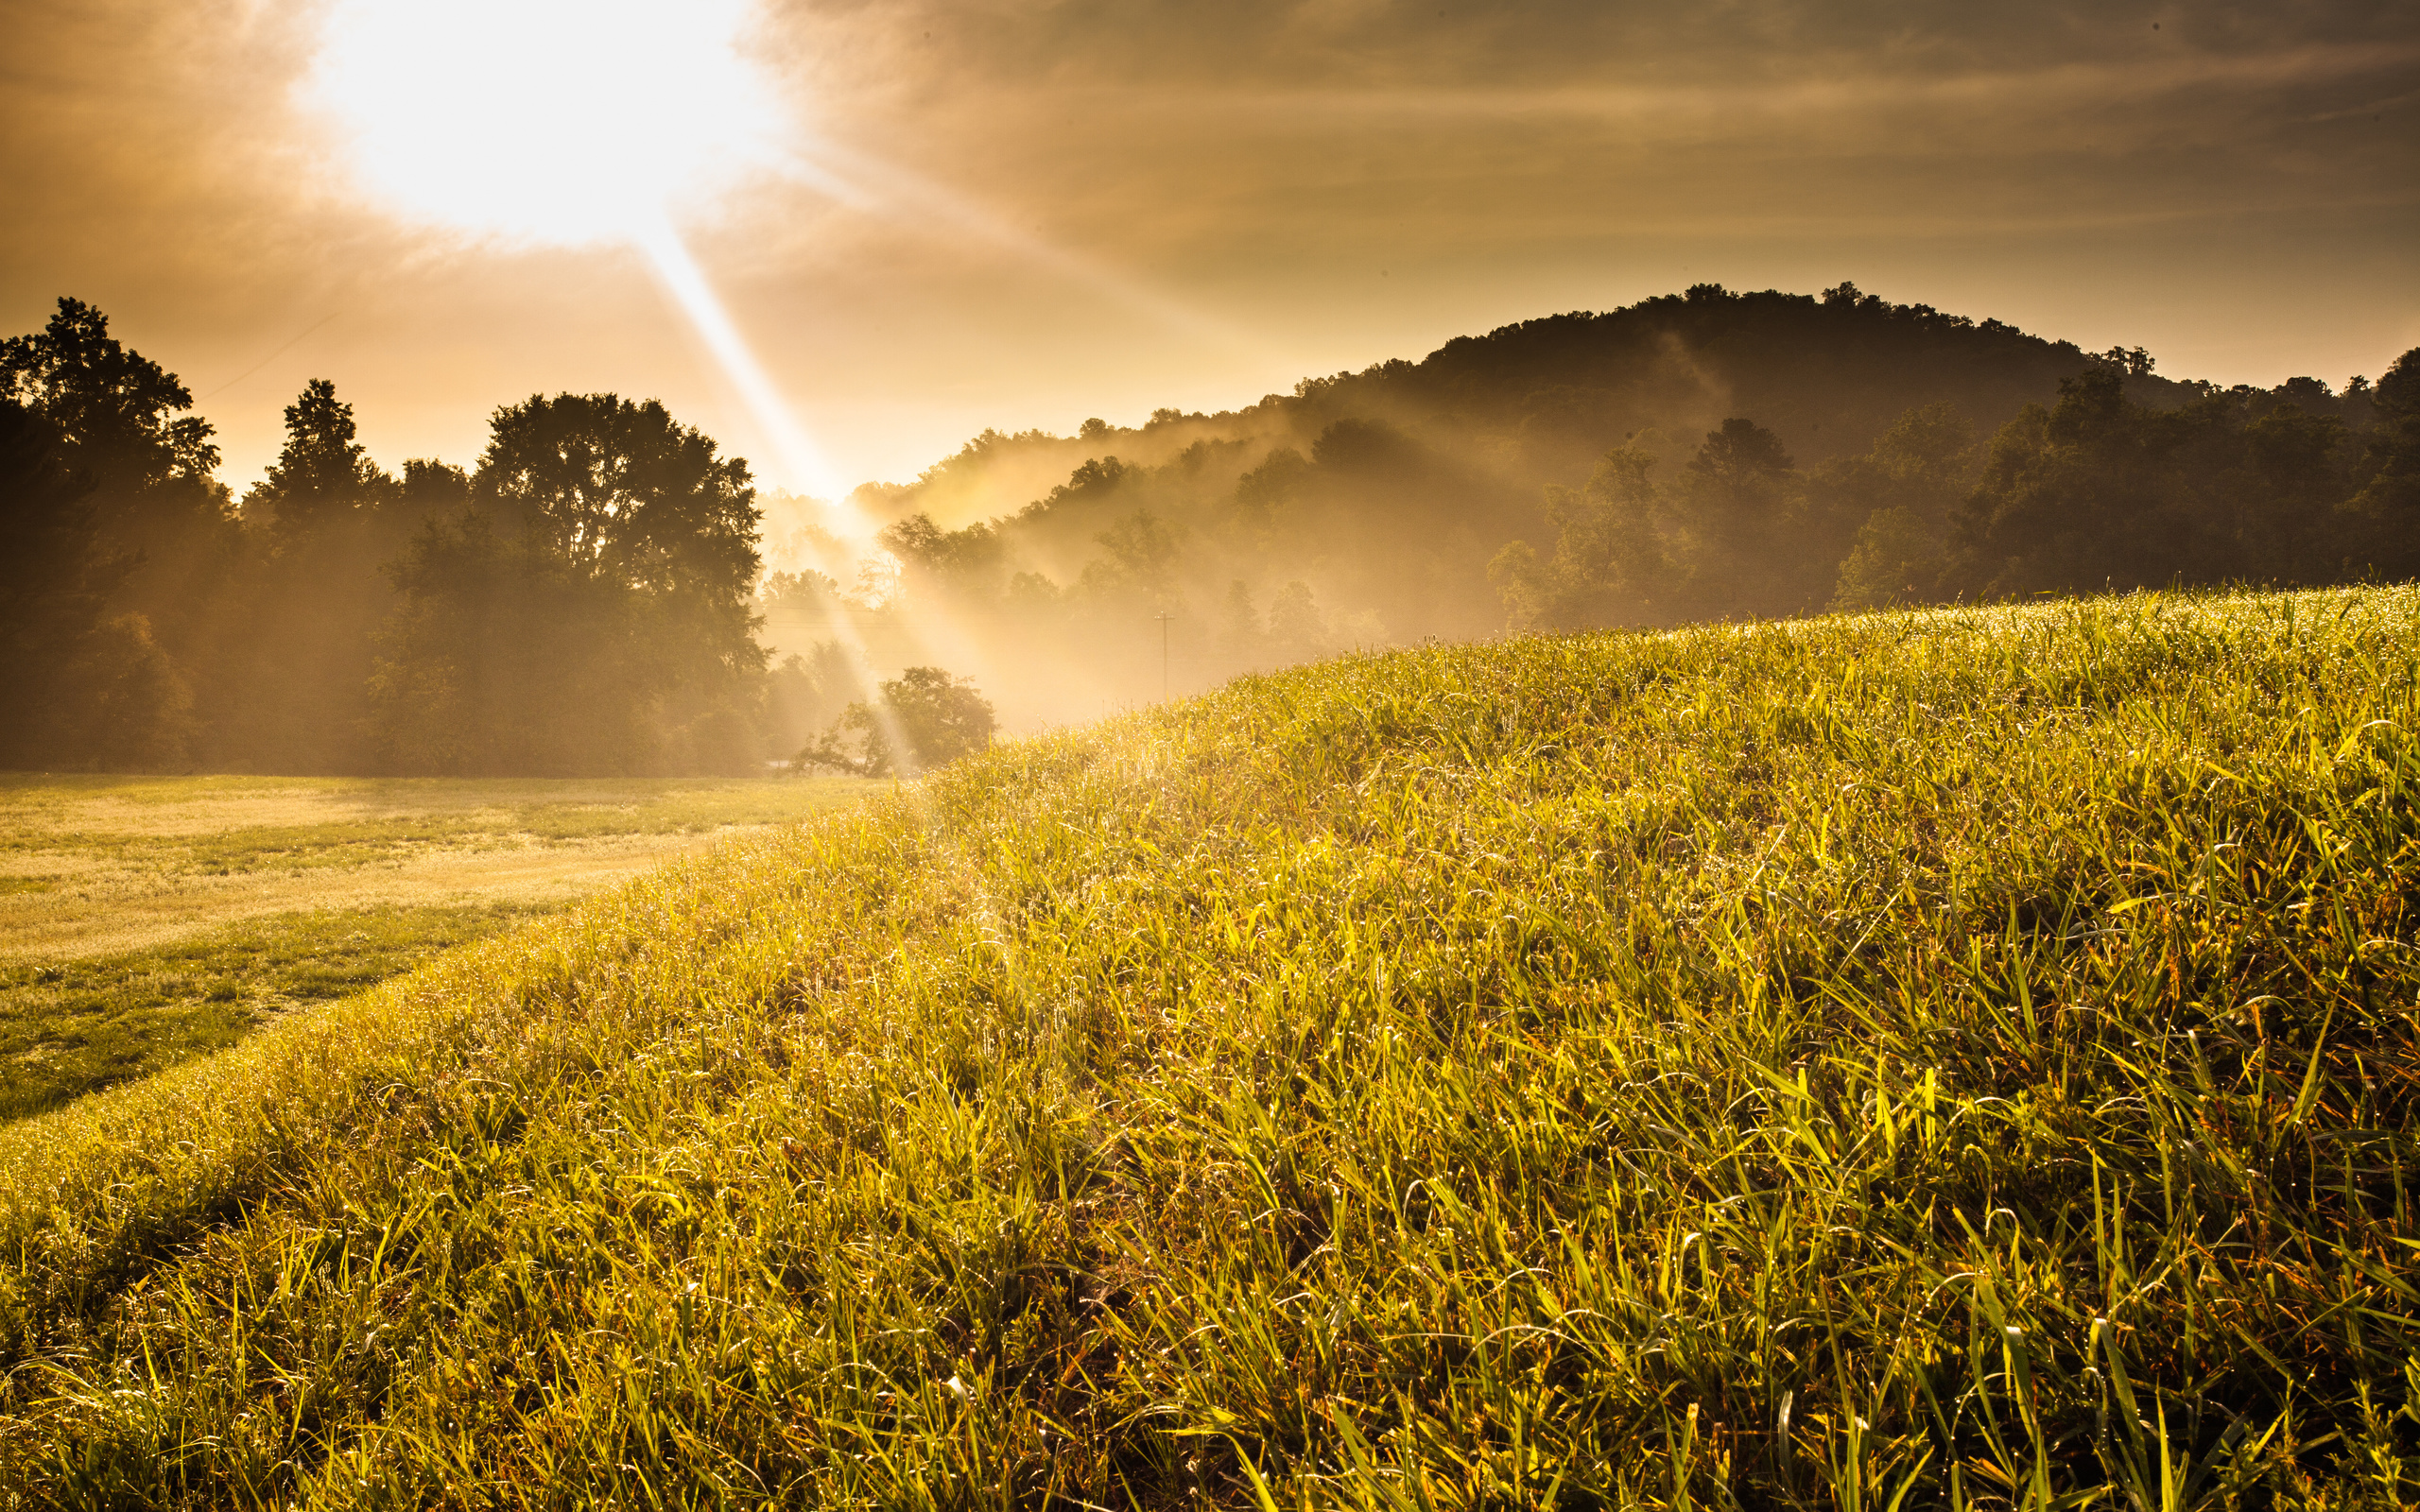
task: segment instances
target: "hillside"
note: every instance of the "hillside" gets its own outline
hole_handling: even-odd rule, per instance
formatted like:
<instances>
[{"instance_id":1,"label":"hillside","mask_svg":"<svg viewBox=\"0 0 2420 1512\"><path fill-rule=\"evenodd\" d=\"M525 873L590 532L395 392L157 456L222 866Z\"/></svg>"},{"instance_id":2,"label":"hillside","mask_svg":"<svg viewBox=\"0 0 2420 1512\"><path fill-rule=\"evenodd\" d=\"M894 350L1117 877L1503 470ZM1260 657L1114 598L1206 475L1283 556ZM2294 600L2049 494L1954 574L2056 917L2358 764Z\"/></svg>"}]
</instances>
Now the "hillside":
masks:
<instances>
[{"instance_id":1,"label":"hillside","mask_svg":"<svg viewBox=\"0 0 2420 1512\"><path fill-rule=\"evenodd\" d=\"M2144 351L2092 353L1991 320L1882 301L1845 284L1818 296L1701 287L1601 314L1559 315L1450 342L1426 357L1314 380L1230 414L1159 413L1138 428L1088 421L1077 436L984 434L908 484L867 486L853 498L885 552L792 524L814 514L789 500L768 515L769 550L786 568L759 597L769 641L784 655L834 642L878 667L939 664L977 679L1024 730L1338 651L1544 628L1634 627L2180 584L2310 586L2420 575L2420 353L2380 352L2380 383L2295 378L2271 390L2163 377Z\"/></svg>"},{"instance_id":2,"label":"hillside","mask_svg":"<svg viewBox=\"0 0 2420 1512\"><path fill-rule=\"evenodd\" d=\"M856 500L880 518L924 511L948 528L1016 510L1046 494L1084 462L1114 455L1129 465L1161 467L1195 446L1244 445L1239 460L1254 464L1274 445L1306 450L1338 420L1379 421L1486 461L1486 471L1531 507L1542 486L1581 483L1599 455L1644 429L1687 438L1742 414L1772 429L1805 466L1862 451L1907 409L1946 401L1988 433L2031 403L2055 403L2059 382L2084 369L2093 357L2072 342L2037 336L2001 323L1836 289L1821 298L1771 291L1740 294L1707 285L1615 310L1554 315L1449 341L1422 360L1392 359L1361 371L1313 378L1237 411L1205 414L1162 409L1138 427L1092 422L1078 436L985 433L907 485L868 485ZM2207 386L2163 377L2145 357L2128 383L2134 398L2169 409L2187 402ZM2328 394L2325 403L2357 427L2366 419L2360 401Z\"/></svg>"},{"instance_id":3,"label":"hillside","mask_svg":"<svg viewBox=\"0 0 2420 1512\"><path fill-rule=\"evenodd\" d=\"M2415 879L2419 591L2405 588L2232 598L2155 596L1431 648L1333 661L1089 729L1001 747L858 813L724 849L201 1061L0 1133L0 1505L2401 1505L2420 1480Z\"/></svg>"}]
</instances>

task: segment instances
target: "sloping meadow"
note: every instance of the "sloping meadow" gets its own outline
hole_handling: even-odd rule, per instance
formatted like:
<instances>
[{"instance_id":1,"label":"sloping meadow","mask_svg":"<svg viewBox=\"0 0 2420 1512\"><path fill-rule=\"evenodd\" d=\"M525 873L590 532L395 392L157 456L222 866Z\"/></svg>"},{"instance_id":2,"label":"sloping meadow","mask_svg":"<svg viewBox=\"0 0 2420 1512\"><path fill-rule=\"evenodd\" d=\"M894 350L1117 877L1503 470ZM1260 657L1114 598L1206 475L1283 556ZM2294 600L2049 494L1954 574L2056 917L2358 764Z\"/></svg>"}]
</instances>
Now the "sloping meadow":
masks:
<instances>
[{"instance_id":1,"label":"sloping meadow","mask_svg":"<svg viewBox=\"0 0 2420 1512\"><path fill-rule=\"evenodd\" d=\"M856 813L732 845L199 1062L0 1132L0 1501L24 1505L1152 1505L1316 1506L2394 1504L2420 1477L2420 1228L2413 1202L2418 593L2399 589L2237 599L2164 597L1451 647L1340 661L1059 737L1007 745Z\"/></svg>"}]
</instances>

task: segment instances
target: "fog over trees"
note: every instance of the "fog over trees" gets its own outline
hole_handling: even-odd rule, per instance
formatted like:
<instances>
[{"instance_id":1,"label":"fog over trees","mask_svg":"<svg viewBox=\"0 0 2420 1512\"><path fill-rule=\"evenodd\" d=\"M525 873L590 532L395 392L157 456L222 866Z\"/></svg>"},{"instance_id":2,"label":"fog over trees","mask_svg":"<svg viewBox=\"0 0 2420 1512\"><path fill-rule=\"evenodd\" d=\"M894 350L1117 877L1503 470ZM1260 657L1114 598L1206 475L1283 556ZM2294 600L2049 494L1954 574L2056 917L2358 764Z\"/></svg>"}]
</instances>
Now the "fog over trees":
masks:
<instances>
[{"instance_id":1,"label":"fog over trees","mask_svg":"<svg viewBox=\"0 0 2420 1512\"><path fill-rule=\"evenodd\" d=\"M2163 375L2141 349L2100 352L1841 286L1815 297L1702 286L1612 312L1532 320L1215 415L1161 410L1140 426L981 435L908 484L867 484L847 502L875 540L845 541L815 502L758 493L747 464L651 401L558 393L501 406L473 467L418 458L389 473L363 450L350 404L317 379L285 409L287 442L268 475L238 499L218 480L211 430L179 380L112 338L101 312L68 299L43 331L0 343L0 765L508 774L740 772L798 755L846 770L913 770L1007 729L1082 717L1353 646L2187 584L2316 584L2420 575L2420 352L2402 353L2378 380L2226 387Z\"/></svg>"}]
</instances>

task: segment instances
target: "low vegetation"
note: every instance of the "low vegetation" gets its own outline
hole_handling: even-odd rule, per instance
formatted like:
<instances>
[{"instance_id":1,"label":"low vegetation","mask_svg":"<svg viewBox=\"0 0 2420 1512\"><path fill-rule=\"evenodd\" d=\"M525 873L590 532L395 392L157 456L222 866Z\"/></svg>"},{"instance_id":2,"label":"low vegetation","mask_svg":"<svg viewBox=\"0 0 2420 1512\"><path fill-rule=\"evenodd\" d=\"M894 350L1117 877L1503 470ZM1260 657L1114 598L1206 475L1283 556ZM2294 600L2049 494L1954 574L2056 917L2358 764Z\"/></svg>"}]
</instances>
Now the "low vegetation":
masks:
<instances>
[{"instance_id":1,"label":"low vegetation","mask_svg":"<svg viewBox=\"0 0 2420 1512\"><path fill-rule=\"evenodd\" d=\"M545 904L502 903L308 912L253 919L177 944L49 964L0 962L0 1121L48 1109L95 1090L146 1075L196 1055L224 1049L273 1017L364 989L434 954L550 910Z\"/></svg>"},{"instance_id":2,"label":"low vegetation","mask_svg":"<svg viewBox=\"0 0 2420 1512\"><path fill-rule=\"evenodd\" d=\"M2420 1218L2413 1214L2420 592L2398 588L2231 599L2158 596L1450 647L1333 662L1075 733L1004 746L815 826L749 835L181 1068L0 1130L0 1484L18 1505L933 1505L2133 1507L2408 1504L2420 1479Z\"/></svg>"},{"instance_id":3,"label":"low vegetation","mask_svg":"<svg viewBox=\"0 0 2420 1512\"><path fill-rule=\"evenodd\" d=\"M601 885L735 829L793 820L860 798L880 784L844 781L469 782L266 778L146 779L0 778L0 1121L24 1115L230 1044L271 1018L362 989L444 950L560 908Z\"/></svg>"}]
</instances>

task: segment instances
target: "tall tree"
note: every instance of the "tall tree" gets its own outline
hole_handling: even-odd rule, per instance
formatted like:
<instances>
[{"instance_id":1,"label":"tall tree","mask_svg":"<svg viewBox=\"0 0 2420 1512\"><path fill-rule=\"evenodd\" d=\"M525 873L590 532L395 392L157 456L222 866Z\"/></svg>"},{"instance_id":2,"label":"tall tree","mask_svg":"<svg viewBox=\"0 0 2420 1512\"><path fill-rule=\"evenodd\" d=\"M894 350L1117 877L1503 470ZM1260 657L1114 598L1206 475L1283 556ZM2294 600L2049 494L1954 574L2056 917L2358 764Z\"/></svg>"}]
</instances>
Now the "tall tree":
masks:
<instances>
[{"instance_id":1,"label":"tall tree","mask_svg":"<svg viewBox=\"0 0 2420 1512\"><path fill-rule=\"evenodd\" d=\"M345 522L376 508L396 492L396 483L372 462L358 439L353 405L337 401L332 381L314 378L284 414L287 440L265 478L244 495L243 511L247 520L264 524L283 542L296 541L325 526Z\"/></svg>"},{"instance_id":2,"label":"tall tree","mask_svg":"<svg viewBox=\"0 0 2420 1512\"><path fill-rule=\"evenodd\" d=\"M371 764L362 734L373 661L372 636L393 599L378 569L403 551L415 512L405 507L406 489L373 463L358 439L354 409L326 379L312 379L285 411L285 441L264 480L246 492L241 509L252 549L240 605L222 615L213 752L220 761L258 769L359 770ZM460 477L438 464L406 464L425 485L430 468Z\"/></svg>"},{"instance_id":3,"label":"tall tree","mask_svg":"<svg viewBox=\"0 0 2420 1512\"><path fill-rule=\"evenodd\" d=\"M241 571L242 544L224 489L210 475L219 457L209 423L190 414L191 395L176 377L110 336L106 316L79 300L62 298L43 330L0 342L0 391L48 422L60 462L92 480L90 505L95 538L129 568L112 588L109 625L122 676L93 671L73 686L114 701L100 724L118 733L86 742L88 763L157 765L182 761L192 687L212 684L216 611L232 600Z\"/></svg>"},{"instance_id":4,"label":"tall tree","mask_svg":"<svg viewBox=\"0 0 2420 1512\"><path fill-rule=\"evenodd\" d=\"M409 770L578 772L746 769L755 760L765 653L755 641L751 590L758 566L758 517L748 466L652 403L569 393L497 409L465 511L429 524L393 571L405 601L386 628L373 691L374 725L390 763Z\"/></svg>"},{"instance_id":5,"label":"tall tree","mask_svg":"<svg viewBox=\"0 0 2420 1512\"><path fill-rule=\"evenodd\" d=\"M220 457L209 422L183 412L193 407L189 391L174 375L109 336L107 317L80 301L63 297L43 331L0 342L0 389L55 426L63 462L94 478L95 513L107 539L142 558L126 588L125 604L176 627L178 641L226 571L225 557L237 546L227 490L211 476Z\"/></svg>"}]
</instances>

